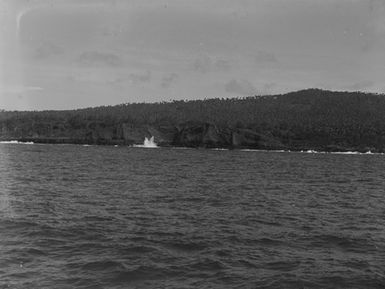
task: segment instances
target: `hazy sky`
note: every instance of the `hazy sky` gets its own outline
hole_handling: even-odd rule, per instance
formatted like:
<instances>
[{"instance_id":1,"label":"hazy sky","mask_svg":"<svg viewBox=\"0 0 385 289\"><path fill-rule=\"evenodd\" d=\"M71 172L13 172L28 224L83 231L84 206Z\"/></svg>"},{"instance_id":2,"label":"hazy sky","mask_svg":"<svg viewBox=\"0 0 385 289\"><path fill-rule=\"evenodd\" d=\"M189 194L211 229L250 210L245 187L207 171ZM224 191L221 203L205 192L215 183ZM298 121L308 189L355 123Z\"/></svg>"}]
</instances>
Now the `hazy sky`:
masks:
<instances>
[{"instance_id":1,"label":"hazy sky","mask_svg":"<svg viewBox=\"0 0 385 289\"><path fill-rule=\"evenodd\" d=\"M279 93L313 87L336 90L359 90L385 93L385 1L377 0L151 0L0 0L0 109L63 109L144 101L148 102L175 99L194 99L208 97L227 97Z\"/></svg>"}]
</instances>

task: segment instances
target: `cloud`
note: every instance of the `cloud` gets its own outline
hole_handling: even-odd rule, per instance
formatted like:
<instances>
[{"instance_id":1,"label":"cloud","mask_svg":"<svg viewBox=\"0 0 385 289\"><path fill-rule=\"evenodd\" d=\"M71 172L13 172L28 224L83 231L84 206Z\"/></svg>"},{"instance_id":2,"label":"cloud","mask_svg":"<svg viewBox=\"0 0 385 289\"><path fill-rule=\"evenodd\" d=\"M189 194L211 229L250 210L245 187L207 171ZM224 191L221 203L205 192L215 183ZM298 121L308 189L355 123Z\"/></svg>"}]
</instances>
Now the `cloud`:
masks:
<instances>
[{"instance_id":1,"label":"cloud","mask_svg":"<svg viewBox=\"0 0 385 289\"><path fill-rule=\"evenodd\" d=\"M369 0L369 8L370 12L378 12L376 11L380 10L384 11L385 9L385 2L382 0Z\"/></svg>"},{"instance_id":2,"label":"cloud","mask_svg":"<svg viewBox=\"0 0 385 289\"><path fill-rule=\"evenodd\" d=\"M63 53L63 49L60 47L54 44L50 43L44 43L35 49L34 53L34 57L38 58L39 59L47 58L54 55L58 55Z\"/></svg>"},{"instance_id":3,"label":"cloud","mask_svg":"<svg viewBox=\"0 0 385 289\"><path fill-rule=\"evenodd\" d=\"M274 89L277 87L277 84L273 82L268 82L270 83L266 83L258 90L258 94L263 95L272 94Z\"/></svg>"},{"instance_id":4,"label":"cloud","mask_svg":"<svg viewBox=\"0 0 385 289\"><path fill-rule=\"evenodd\" d=\"M88 52L84 52L77 57L77 61L80 65L89 67L100 66L108 66L115 67L120 66L123 64L123 60L118 56L114 54L95 51L86 51Z\"/></svg>"},{"instance_id":5,"label":"cloud","mask_svg":"<svg viewBox=\"0 0 385 289\"><path fill-rule=\"evenodd\" d=\"M364 90L374 85L375 84L371 81L367 80L363 80L355 83L347 87L347 89L357 91Z\"/></svg>"},{"instance_id":6,"label":"cloud","mask_svg":"<svg viewBox=\"0 0 385 289\"><path fill-rule=\"evenodd\" d=\"M225 88L226 92L238 94L243 95L252 95L256 93L257 91L255 87L247 80L238 80L240 81L233 79L226 83Z\"/></svg>"},{"instance_id":7,"label":"cloud","mask_svg":"<svg viewBox=\"0 0 385 289\"><path fill-rule=\"evenodd\" d=\"M142 74L137 74L131 73L129 76L131 82L135 84L137 83L150 82L151 80L151 71L147 70L147 72Z\"/></svg>"},{"instance_id":8,"label":"cloud","mask_svg":"<svg viewBox=\"0 0 385 289\"><path fill-rule=\"evenodd\" d=\"M38 86L19 86L15 85L17 86L6 86L0 87L0 100L4 95L4 100L2 101L6 102L6 98L10 98L12 99L12 103L15 104L15 100L17 99L21 102L25 96L26 97L33 95L33 93L38 92L43 90L43 88Z\"/></svg>"},{"instance_id":9,"label":"cloud","mask_svg":"<svg viewBox=\"0 0 385 289\"><path fill-rule=\"evenodd\" d=\"M45 90L41 87L35 86L29 86L25 87L25 90L28 91L38 91Z\"/></svg>"},{"instance_id":10,"label":"cloud","mask_svg":"<svg viewBox=\"0 0 385 289\"><path fill-rule=\"evenodd\" d=\"M215 61L214 65L217 71L218 70L223 71L227 71L231 69L231 65L230 65L229 61L223 59L219 59Z\"/></svg>"},{"instance_id":11,"label":"cloud","mask_svg":"<svg viewBox=\"0 0 385 289\"><path fill-rule=\"evenodd\" d=\"M195 71L202 73L206 73L209 71L212 64L211 58L209 56L205 55L206 56L201 56L201 57L196 59L194 62L193 66Z\"/></svg>"},{"instance_id":12,"label":"cloud","mask_svg":"<svg viewBox=\"0 0 385 289\"><path fill-rule=\"evenodd\" d=\"M38 86L20 86L17 85L13 86L4 86L0 88L0 91L6 94L20 94L28 92L39 91L43 90L43 88Z\"/></svg>"},{"instance_id":13,"label":"cloud","mask_svg":"<svg viewBox=\"0 0 385 289\"><path fill-rule=\"evenodd\" d=\"M162 80L161 85L163 88L167 88L170 87L173 82L175 82L178 77L179 76L175 73L171 73L171 74L164 76L163 76Z\"/></svg>"},{"instance_id":14,"label":"cloud","mask_svg":"<svg viewBox=\"0 0 385 289\"><path fill-rule=\"evenodd\" d=\"M193 64L194 71L202 73L206 73L212 71L226 71L230 69L231 67L230 63L227 60L219 58L216 59L211 57L207 55L203 55L195 60Z\"/></svg>"},{"instance_id":15,"label":"cloud","mask_svg":"<svg viewBox=\"0 0 385 289\"><path fill-rule=\"evenodd\" d=\"M128 84L134 85L138 85L151 82L152 76L152 75L151 71L147 70L146 72L140 73L131 73L128 75L118 74L120 75L110 77L106 74L102 76L105 78L105 83L109 84L107 85L115 86L123 88L125 84L130 83Z\"/></svg>"},{"instance_id":16,"label":"cloud","mask_svg":"<svg viewBox=\"0 0 385 289\"><path fill-rule=\"evenodd\" d=\"M278 62L276 57L274 53L269 52L265 51L258 51L257 55L255 56L255 60L257 64L275 63Z\"/></svg>"}]
</instances>

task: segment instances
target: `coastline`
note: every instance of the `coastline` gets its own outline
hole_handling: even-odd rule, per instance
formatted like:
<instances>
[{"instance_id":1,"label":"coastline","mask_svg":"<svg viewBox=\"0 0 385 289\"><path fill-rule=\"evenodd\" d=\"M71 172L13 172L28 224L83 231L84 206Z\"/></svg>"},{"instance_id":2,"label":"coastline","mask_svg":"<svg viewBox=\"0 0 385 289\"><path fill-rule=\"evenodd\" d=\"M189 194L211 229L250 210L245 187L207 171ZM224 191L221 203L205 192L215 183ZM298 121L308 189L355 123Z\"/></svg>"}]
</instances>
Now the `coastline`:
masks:
<instances>
[{"instance_id":1,"label":"coastline","mask_svg":"<svg viewBox=\"0 0 385 289\"><path fill-rule=\"evenodd\" d=\"M379 153L385 152L385 95L356 92L338 92L313 89L299 91L280 95L227 99L212 99L189 101L176 101L161 103L137 103L64 111L0 111L0 141L12 141L58 144L108 145L132 145L143 144L144 139L154 137L157 144L162 147L182 147L201 148L305 151Z\"/></svg>"},{"instance_id":2,"label":"coastline","mask_svg":"<svg viewBox=\"0 0 385 289\"><path fill-rule=\"evenodd\" d=\"M155 147L147 147L142 144L138 144L110 143L86 143L79 140L74 142L64 141L60 139L57 139L53 141L46 141L48 139L22 138L20 139L9 139L7 140L1 139L0 144L40 145L48 144L53 145L78 145L87 147L90 146L105 146L124 147L144 149L158 148L179 149L177 150L190 149L200 149L218 151L230 151L253 152L280 153L292 153L315 154L325 154L348 155L385 155L385 152L376 150L367 150L347 148L343 150L322 150L310 148L308 149L267 149L247 147L218 147L196 146L188 146L166 145L158 145Z\"/></svg>"}]
</instances>

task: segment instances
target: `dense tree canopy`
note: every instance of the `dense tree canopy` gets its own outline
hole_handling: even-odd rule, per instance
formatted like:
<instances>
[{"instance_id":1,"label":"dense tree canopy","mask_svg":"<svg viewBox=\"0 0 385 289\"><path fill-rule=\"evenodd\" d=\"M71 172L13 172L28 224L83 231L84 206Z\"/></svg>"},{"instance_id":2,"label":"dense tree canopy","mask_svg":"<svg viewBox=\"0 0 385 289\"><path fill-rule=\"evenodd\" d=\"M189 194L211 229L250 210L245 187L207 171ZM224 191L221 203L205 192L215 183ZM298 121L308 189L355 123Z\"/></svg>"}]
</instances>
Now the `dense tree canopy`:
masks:
<instances>
[{"instance_id":1,"label":"dense tree canopy","mask_svg":"<svg viewBox=\"0 0 385 289\"><path fill-rule=\"evenodd\" d=\"M123 123L135 127L147 126L162 127L176 127L190 123L210 123L221 129L248 129L258 133L276 138L288 147L305 147L334 145L338 146L375 148L382 151L385 143L385 96L381 95L358 92L335 92L316 89L309 89L280 95L264 96L257 96L242 98L211 99L154 103L137 103L62 111L0 111L0 125L3 140L6 134L17 131L18 137L31 136L31 132L37 135L56 135L70 131L75 132L86 129L91 130L97 127L117 127Z\"/></svg>"}]
</instances>

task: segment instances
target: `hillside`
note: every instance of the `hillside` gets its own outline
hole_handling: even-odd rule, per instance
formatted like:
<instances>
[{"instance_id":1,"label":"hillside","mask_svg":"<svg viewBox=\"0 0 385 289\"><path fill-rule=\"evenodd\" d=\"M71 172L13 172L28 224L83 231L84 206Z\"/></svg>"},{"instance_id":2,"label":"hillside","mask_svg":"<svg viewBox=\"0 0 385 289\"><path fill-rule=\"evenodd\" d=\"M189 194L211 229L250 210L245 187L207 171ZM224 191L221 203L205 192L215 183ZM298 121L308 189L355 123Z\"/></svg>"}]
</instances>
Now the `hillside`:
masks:
<instances>
[{"instance_id":1,"label":"hillside","mask_svg":"<svg viewBox=\"0 0 385 289\"><path fill-rule=\"evenodd\" d=\"M127 145L143 142L144 137L154 136L157 143L164 146L210 147L270 149L341 151L351 150L384 152L385 148L385 95L356 92L337 92L314 89L308 89L281 95L261 96L242 98L196 100L190 101L178 101L159 103L139 103L61 111L22 111L0 111L0 140L9 140L32 141L42 143L116 144Z\"/></svg>"}]
</instances>

